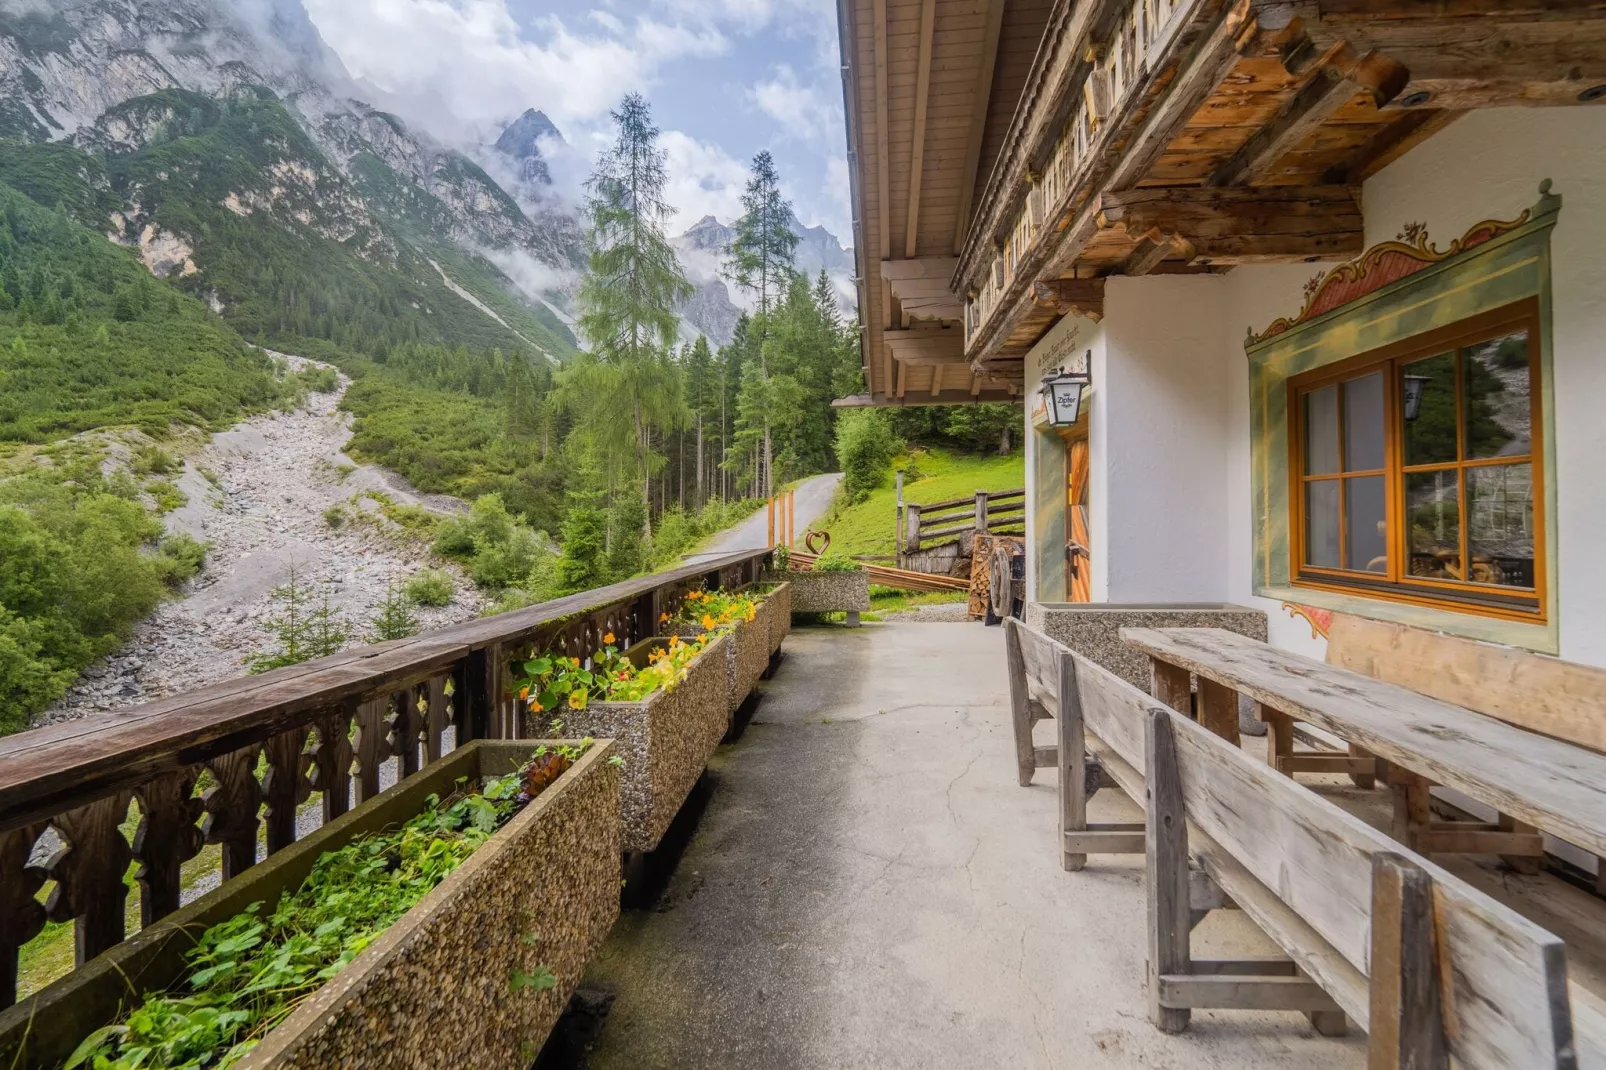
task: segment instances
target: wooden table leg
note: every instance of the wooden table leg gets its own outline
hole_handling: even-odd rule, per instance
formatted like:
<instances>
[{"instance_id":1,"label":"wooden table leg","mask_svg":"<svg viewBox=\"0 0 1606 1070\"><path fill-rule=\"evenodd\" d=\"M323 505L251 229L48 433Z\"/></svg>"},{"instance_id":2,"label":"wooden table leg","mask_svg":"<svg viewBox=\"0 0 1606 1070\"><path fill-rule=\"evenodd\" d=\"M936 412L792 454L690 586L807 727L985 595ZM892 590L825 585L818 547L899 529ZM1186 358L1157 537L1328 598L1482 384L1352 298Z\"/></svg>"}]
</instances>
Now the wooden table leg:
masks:
<instances>
[{"instance_id":1,"label":"wooden table leg","mask_svg":"<svg viewBox=\"0 0 1606 1070\"><path fill-rule=\"evenodd\" d=\"M1543 855L1501 855L1502 860L1516 872L1528 875L1534 875L1540 872L1543 859ZM1529 834L1534 834L1538 831L1534 826L1517 821L1512 817L1503 813L1498 816L1497 825L1501 831Z\"/></svg>"},{"instance_id":2,"label":"wooden table leg","mask_svg":"<svg viewBox=\"0 0 1606 1070\"><path fill-rule=\"evenodd\" d=\"M1267 764L1277 771L1292 777L1288 767L1288 762L1293 753L1294 721L1287 715L1258 703L1257 708L1258 717L1267 725Z\"/></svg>"},{"instance_id":3,"label":"wooden table leg","mask_svg":"<svg viewBox=\"0 0 1606 1070\"><path fill-rule=\"evenodd\" d=\"M1358 787L1365 789L1373 789L1376 785L1376 773L1351 772L1349 775L1353 783ZM1351 743L1348 747L1348 752L1352 757L1371 758L1376 758L1359 745Z\"/></svg>"},{"instance_id":4,"label":"wooden table leg","mask_svg":"<svg viewBox=\"0 0 1606 1070\"><path fill-rule=\"evenodd\" d=\"M1238 716L1238 697L1236 691L1202 676L1199 680L1199 720L1201 724L1234 745L1241 743Z\"/></svg>"},{"instance_id":5,"label":"wooden table leg","mask_svg":"<svg viewBox=\"0 0 1606 1070\"><path fill-rule=\"evenodd\" d=\"M1427 832L1432 822L1430 784L1426 778L1394 765L1390 770L1390 788L1394 796L1393 822L1391 832L1392 838L1416 851L1421 832Z\"/></svg>"},{"instance_id":6,"label":"wooden table leg","mask_svg":"<svg viewBox=\"0 0 1606 1070\"><path fill-rule=\"evenodd\" d=\"M1193 718L1191 684L1191 675L1187 669L1164 662L1156 658L1151 658L1151 695L1165 705L1189 718Z\"/></svg>"}]
</instances>

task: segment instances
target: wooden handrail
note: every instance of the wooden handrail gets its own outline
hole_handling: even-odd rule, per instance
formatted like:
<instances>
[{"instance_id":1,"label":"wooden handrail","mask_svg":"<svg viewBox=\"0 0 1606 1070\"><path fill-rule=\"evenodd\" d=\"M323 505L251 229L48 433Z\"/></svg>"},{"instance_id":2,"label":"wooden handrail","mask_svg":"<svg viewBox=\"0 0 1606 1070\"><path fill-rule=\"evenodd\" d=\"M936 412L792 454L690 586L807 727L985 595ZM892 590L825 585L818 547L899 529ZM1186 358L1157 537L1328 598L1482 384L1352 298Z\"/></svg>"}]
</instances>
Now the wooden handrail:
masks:
<instances>
[{"instance_id":1,"label":"wooden handrail","mask_svg":"<svg viewBox=\"0 0 1606 1070\"><path fill-rule=\"evenodd\" d=\"M928 504L908 503L901 506L902 514L899 520L898 541L901 552L919 551L923 539L955 535L974 530L980 533L1001 534L1011 532L1023 522L1021 516L1007 515L1023 512L1025 492L1023 488L993 492L979 491L970 497Z\"/></svg>"},{"instance_id":2,"label":"wooden handrail","mask_svg":"<svg viewBox=\"0 0 1606 1070\"><path fill-rule=\"evenodd\" d=\"M381 766L395 757L402 778L440 754L448 728L458 744L472 738L523 738L522 711L506 692L507 662L525 647L557 648L582 659L599 650L610 631L621 646L653 635L661 613L670 612L696 587L732 587L757 580L772 551L744 551L396 641L364 647L252 677L235 678L123 710L0 737L0 1009L13 1002L18 949L49 920L77 922L79 963L122 941L127 891L123 879L131 858L141 863L143 925L179 907L179 868L207 842L224 845L223 877L255 863L262 803L268 804L268 853L295 841L295 808L314 791L322 792L325 821L342 812L378 791ZM43 869L27 865L35 845L50 829L65 845ZM131 845L119 829L134 798L139 802L143 831ZM45 878L59 884L45 911L32 898ZM193 791L203 768L215 784L201 799ZM266 780L255 775L262 759L269 765Z\"/></svg>"}]
</instances>

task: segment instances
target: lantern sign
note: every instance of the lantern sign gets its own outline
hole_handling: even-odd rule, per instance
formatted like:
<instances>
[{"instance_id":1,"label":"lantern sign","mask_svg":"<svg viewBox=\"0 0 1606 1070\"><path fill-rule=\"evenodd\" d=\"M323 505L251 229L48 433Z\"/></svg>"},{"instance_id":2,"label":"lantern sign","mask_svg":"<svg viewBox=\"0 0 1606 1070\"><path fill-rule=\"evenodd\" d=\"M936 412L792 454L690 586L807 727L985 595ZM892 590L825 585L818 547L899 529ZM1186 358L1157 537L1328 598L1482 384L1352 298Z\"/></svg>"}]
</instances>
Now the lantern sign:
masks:
<instances>
[{"instance_id":1,"label":"lantern sign","mask_svg":"<svg viewBox=\"0 0 1606 1070\"><path fill-rule=\"evenodd\" d=\"M1091 375L1087 372L1068 372L1062 367L1045 376L1041 385L1041 392L1048 425L1056 427L1069 427L1077 423L1085 390L1090 384Z\"/></svg>"},{"instance_id":2,"label":"lantern sign","mask_svg":"<svg viewBox=\"0 0 1606 1070\"><path fill-rule=\"evenodd\" d=\"M1407 374L1403 377L1403 383L1405 418L1408 422L1414 422L1418 417L1421 403L1427 385L1433 377Z\"/></svg>"}]
</instances>

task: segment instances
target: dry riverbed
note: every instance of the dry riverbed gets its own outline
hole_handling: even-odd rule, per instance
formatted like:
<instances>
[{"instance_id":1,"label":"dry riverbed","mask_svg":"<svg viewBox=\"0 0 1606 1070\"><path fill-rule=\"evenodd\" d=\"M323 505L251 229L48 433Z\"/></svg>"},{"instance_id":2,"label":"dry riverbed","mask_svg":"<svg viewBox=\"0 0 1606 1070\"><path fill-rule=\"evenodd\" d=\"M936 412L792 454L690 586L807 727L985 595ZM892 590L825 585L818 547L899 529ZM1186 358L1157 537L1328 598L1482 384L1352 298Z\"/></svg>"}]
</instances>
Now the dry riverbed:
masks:
<instances>
[{"instance_id":1,"label":"dry riverbed","mask_svg":"<svg viewBox=\"0 0 1606 1070\"><path fill-rule=\"evenodd\" d=\"M254 417L216 435L203 448L185 458L182 474L173 478L188 501L165 517L169 531L183 531L211 545L205 568L180 595L137 626L124 648L90 667L66 696L36 720L45 723L131 706L246 672L243 658L275 645L269 622L280 613L273 596L294 567L297 581L318 587L350 625L352 645L368 641L371 622L390 585L399 589L419 568L439 566L422 543L407 539L378 516L379 503L363 492L380 492L394 502L448 513L464 507L456 499L417 493L394 472L353 462L343 451L351 436L351 416L337 407L350 380L341 375L335 392L309 394L304 408ZM451 605L417 610L422 628L434 628L477 615L482 601L459 572ZM325 510L338 503L362 518L333 528L325 518ZM317 363L286 355L292 368Z\"/></svg>"}]
</instances>

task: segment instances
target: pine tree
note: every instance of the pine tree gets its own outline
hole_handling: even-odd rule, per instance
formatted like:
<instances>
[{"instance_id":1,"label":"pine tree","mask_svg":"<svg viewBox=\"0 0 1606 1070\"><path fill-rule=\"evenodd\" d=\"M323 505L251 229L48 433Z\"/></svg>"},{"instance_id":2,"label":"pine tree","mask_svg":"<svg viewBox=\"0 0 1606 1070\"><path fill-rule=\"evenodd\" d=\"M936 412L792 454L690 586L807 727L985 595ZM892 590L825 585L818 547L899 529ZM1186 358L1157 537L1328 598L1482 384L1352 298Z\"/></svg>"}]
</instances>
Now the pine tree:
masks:
<instances>
[{"instance_id":1,"label":"pine tree","mask_svg":"<svg viewBox=\"0 0 1606 1070\"><path fill-rule=\"evenodd\" d=\"M792 274L795 249L799 239L791 228L792 206L780 193L778 178L771 154L767 150L755 155L742 199L744 214L737 222L725 273L738 287L757 295L760 324L766 323L773 302L785 292ZM771 412L767 409L760 415L763 420L762 459L759 488L765 496L774 492ZM769 391L761 390L752 396L769 400ZM769 376L761 354L760 377Z\"/></svg>"},{"instance_id":2,"label":"pine tree","mask_svg":"<svg viewBox=\"0 0 1606 1070\"><path fill-rule=\"evenodd\" d=\"M650 505L650 478L662 458L651 449L652 429L676 426L683 412L678 376L668 353L679 331L674 305L692 293L664 231L671 210L663 195L667 178L665 157L644 98L631 93L612 114L618 130L614 146L601 154L588 184L591 225L589 262L578 296L580 329L592 352L575 361L565 376L565 388L580 409L595 439L606 447L633 453L642 504Z\"/></svg>"},{"instance_id":3,"label":"pine tree","mask_svg":"<svg viewBox=\"0 0 1606 1070\"><path fill-rule=\"evenodd\" d=\"M371 625L371 640L376 642L406 638L419 634L420 624L411 599L403 592L388 584L385 598L381 601Z\"/></svg>"}]
</instances>

